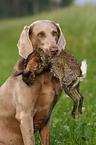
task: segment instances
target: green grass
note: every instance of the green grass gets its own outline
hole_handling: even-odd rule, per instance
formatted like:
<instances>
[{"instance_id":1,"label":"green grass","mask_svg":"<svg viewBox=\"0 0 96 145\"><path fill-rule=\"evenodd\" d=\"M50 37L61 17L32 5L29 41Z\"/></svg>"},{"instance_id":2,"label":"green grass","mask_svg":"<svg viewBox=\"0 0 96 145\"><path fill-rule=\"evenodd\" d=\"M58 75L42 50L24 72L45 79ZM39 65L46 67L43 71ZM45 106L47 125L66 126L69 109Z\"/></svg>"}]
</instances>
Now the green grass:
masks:
<instances>
[{"instance_id":1,"label":"green grass","mask_svg":"<svg viewBox=\"0 0 96 145\"><path fill-rule=\"evenodd\" d=\"M53 112L52 116L51 133L51 145L96 145L96 97L96 43L96 7L78 7L72 6L64 9L58 10L51 12L38 14L40 15L26 17L17 19L9 19L0 21L0 85L4 83L7 78L11 75L13 67L17 60L21 58L18 54L18 50L16 45L18 41L20 34L22 30L25 25L29 25L34 21L41 19L49 19L51 20L59 23L67 42L66 49L74 53L76 59L80 62L84 59L87 59L88 67L87 78L81 84L80 90L84 97L84 101L83 106L85 109L82 115L79 114L77 110L76 115L76 119L71 118L71 110L73 105L73 101L70 98L66 97L65 93L63 93ZM38 134L37 132L35 136L36 140L36 145L40 144Z\"/></svg>"}]
</instances>

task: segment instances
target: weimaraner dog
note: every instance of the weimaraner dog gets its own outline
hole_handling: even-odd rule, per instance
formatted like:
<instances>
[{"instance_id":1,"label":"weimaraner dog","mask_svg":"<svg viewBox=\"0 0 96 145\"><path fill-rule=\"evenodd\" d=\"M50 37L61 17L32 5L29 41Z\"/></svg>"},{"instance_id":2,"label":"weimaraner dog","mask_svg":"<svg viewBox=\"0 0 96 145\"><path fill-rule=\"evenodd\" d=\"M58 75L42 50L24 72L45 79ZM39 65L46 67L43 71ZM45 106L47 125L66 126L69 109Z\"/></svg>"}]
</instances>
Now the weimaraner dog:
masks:
<instances>
[{"instance_id":1,"label":"weimaraner dog","mask_svg":"<svg viewBox=\"0 0 96 145\"><path fill-rule=\"evenodd\" d=\"M28 58L26 57L36 48L41 48L45 51L44 52L51 56L52 55L59 55L62 49L64 49L66 43L64 37L58 24L55 23L51 21L45 20L42 20L32 23L29 27L25 26L21 34L20 38L18 42L19 53L23 58L17 62L15 66L14 67L12 75L8 78L6 82L0 87L0 145L35 145L34 134L34 132L39 131L40 136L42 145L50 145L50 132L51 114L54 107L59 99L62 92L62 88L60 84L58 79L57 79L50 73L48 69L36 76L36 79L33 85L29 86L22 80L22 76L14 77L14 74L19 70L24 69L24 58Z\"/></svg>"}]
</instances>

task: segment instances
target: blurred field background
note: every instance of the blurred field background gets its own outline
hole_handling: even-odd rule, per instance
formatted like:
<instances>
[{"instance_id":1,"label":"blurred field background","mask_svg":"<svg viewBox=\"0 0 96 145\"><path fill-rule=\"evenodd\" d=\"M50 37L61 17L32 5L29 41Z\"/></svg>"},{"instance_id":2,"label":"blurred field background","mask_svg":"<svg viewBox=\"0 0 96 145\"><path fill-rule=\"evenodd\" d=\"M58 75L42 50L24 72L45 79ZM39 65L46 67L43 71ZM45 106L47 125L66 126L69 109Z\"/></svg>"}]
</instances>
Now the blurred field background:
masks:
<instances>
[{"instance_id":1,"label":"blurred field background","mask_svg":"<svg viewBox=\"0 0 96 145\"><path fill-rule=\"evenodd\" d=\"M22 30L25 25L29 25L33 22L40 19L48 19L56 22L59 23L64 35L66 39L66 49L73 53L76 59L81 63L82 60L86 58L88 66L87 76L86 78L81 84L80 90L84 97L83 110L83 114L81 115L79 114L77 109L76 116L75 120L71 116L71 110L73 105L73 101L63 93L52 114L51 135L51 145L96 145L96 89L96 7L88 6L82 6L84 7L70 5L71 6L58 9L51 11L42 12L39 14L16 18L8 18L0 20L0 86L2 85L11 74L14 66L17 61L21 58L18 54L18 50L17 46L16 46ZM36 140L36 145L40 145L38 134L37 132L35 136Z\"/></svg>"}]
</instances>

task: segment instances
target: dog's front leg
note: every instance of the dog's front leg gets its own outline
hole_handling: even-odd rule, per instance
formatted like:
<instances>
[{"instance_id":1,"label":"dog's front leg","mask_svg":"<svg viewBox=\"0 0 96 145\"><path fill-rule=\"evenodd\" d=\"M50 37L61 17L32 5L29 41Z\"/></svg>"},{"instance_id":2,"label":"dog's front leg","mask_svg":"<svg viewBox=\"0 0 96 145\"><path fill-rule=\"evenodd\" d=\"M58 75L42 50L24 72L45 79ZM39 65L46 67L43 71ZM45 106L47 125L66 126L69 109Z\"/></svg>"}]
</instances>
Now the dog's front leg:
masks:
<instances>
[{"instance_id":1,"label":"dog's front leg","mask_svg":"<svg viewBox=\"0 0 96 145\"><path fill-rule=\"evenodd\" d=\"M51 122L51 118L50 116L46 123L43 127L43 128L39 130L40 137L41 141L41 145L50 145L50 128Z\"/></svg>"},{"instance_id":2,"label":"dog's front leg","mask_svg":"<svg viewBox=\"0 0 96 145\"><path fill-rule=\"evenodd\" d=\"M21 120L20 126L23 138L24 142L24 145L35 145L34 136L33 122L33 118L28 117L30 116L24 115L22 119Z\"/></svg>"},{"instance_id":3,"label":"dog's front leg","mask_svg":"<svg viewBox=\"0 0 96 145\"><path fill-rule=\"evenodd\" d=\"M33 118L28 111L23 111L19 114L19 118L17 114L17 117L20 122L20 127L21 131L24 144L25 145L35 145L34 134L33 122Z\"/></svg>"}]
</instances>

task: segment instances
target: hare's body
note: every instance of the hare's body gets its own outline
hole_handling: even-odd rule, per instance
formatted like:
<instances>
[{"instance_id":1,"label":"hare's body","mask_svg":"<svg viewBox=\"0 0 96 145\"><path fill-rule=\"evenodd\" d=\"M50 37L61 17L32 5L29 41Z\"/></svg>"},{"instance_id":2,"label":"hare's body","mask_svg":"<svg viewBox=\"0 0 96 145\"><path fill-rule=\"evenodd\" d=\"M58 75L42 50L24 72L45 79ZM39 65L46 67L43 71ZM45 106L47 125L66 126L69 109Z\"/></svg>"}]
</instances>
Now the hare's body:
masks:
<instances>
[{"instance_id":1,"label":"hare's body","mask_svg":"<svg viewBox=\"0 0 96 145\"><path fill-rule=\"evenodd\" d=\"M52 65L51 72L58 78L59 78L62 83L68 86L69 85L73 83L71 82L74 82L78 77L82 76L82 71L81 73L80 65L74 57L73 54L72 54L69 52L64 50L60 55L55 57L50 60Z\"/></svg>"},{"instance_id":2,"label":"hare's body","mask_svg":"<svg viewBox=\"0 0 96 145\"><path fill-rule=\"evenodd\" d=\"M63 89L66 93L68 95L73 99L74 103L72 111L72 115L74 119L75 115L75 112L78 105L78 101L74 94L74 90L77 93L80 99L79 106L79 112L82 113L82 109L83 97L80 93L79 90L79 82L83 80L86 77L87 65L85 60L83 61L81 67L80 65L76 59L75 60L74 55L69 52L65 50L61 51L63 52L57 56L51 57L44 53L42 49L38 49L31 53L25 61L26 65L25 70L21 73L23 74L22 77L25 83L27 83L27 85L31 85L34 81L35 77L35 75L39 73L43 70L48 67L53 75L57 78L59 79ZM19 72L18 74L15 75L19 75Z\"/></svg>"}]
</instances>

